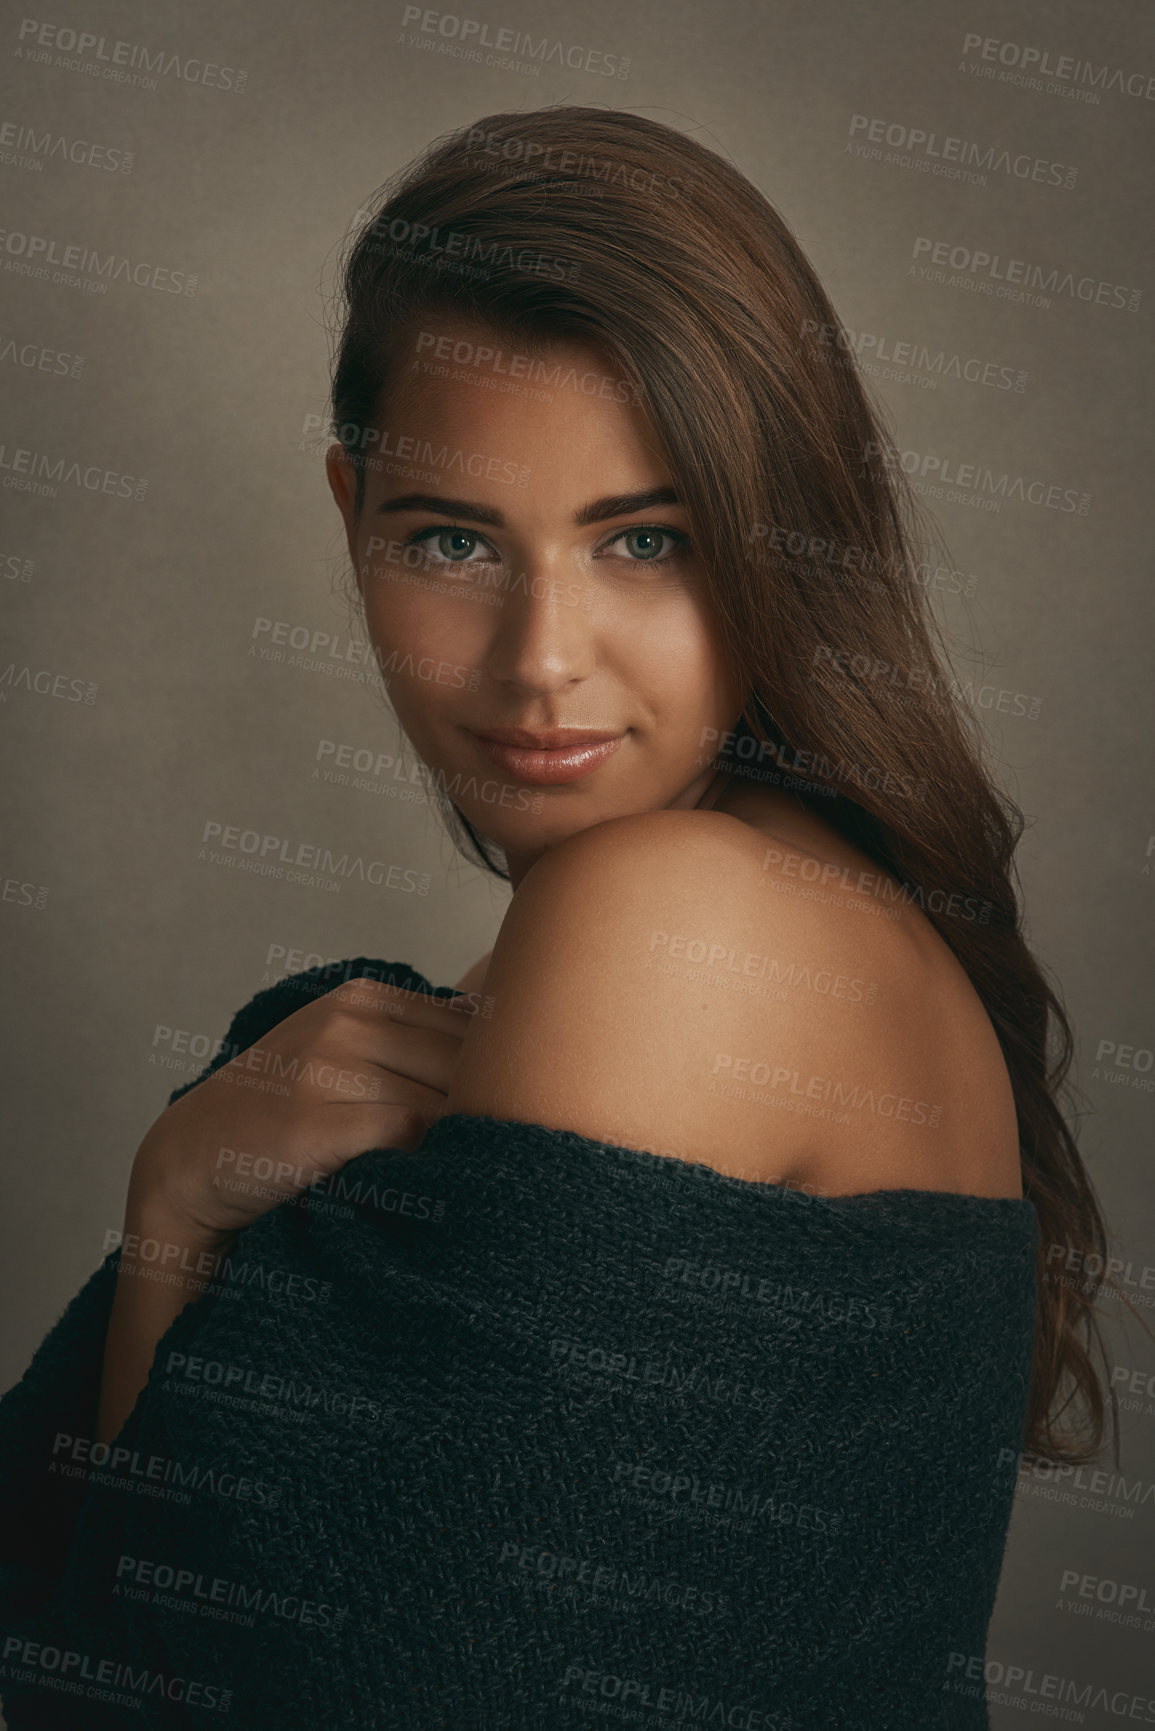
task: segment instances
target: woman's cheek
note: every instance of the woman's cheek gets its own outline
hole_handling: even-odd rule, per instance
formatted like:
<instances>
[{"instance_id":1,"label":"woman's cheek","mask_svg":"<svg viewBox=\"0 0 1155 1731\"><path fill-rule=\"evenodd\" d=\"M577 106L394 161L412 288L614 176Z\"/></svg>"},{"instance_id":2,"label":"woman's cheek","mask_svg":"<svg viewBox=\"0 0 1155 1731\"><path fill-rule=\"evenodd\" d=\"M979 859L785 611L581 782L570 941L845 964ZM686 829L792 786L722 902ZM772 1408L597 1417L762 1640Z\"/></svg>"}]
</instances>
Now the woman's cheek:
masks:
<instances>
[{"instance_id":1,"label":"woman's cheek","mask_svg":"<svg viewBox=\"0 0 1155 1731\"><path fill-rule=\"evenodd\" d=\"M443 610L406 608L401 616L369 626L379 671L400 726L421 756L435 766L449 768L442 760L446 749L445 728L459 718L481 684L481 654L465 632L454 633L456 605Z\"/></svg>"},{"instance_id":2,"label":"woman's cheek","mask_svg":"<svg viewBox=\"0 0 1155 1731\"><path fill-rule=\"evenodd\" d=\"M476 689L485 655L487 634L480 601L467 594L459 597L430 595L390 575L366 600L366 620L383 676L432 681L460 689Z\"/></svg>"}]
</instances>

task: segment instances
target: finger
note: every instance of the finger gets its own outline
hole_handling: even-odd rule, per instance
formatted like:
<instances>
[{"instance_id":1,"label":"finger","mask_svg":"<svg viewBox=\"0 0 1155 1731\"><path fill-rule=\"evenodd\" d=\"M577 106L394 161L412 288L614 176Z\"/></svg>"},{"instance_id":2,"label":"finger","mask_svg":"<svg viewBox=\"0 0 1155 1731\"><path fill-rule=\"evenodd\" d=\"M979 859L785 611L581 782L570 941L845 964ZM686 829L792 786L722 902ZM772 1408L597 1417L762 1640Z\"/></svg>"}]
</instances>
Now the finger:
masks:
<instances>
[{"instance_id":1,"label":"finger","mask_svg":"<svg viewBox=\"0 0 1155 1731\"><path fill-rule=\"evenodd\" d=\"M376 1110L413 1110L426 1117L443 1109L447 1098L447 1089L404 1077L394 1071L375 1068L371 1078L377 1090L369 1095L365 1090L330 1091L317 1103L321 1108L340 1107L347 1113L365 1108Z\"/></svg>"},{"instance_id":2,"label":"finger","mask_svg":"<svg viewBox=\"0 0 1155 1731\"><path fill-rule=\"evenodd\" d=\"M418 1084L447 1093L461 1059L464 1029L450 1033L397 1023L383 1025L368 1023L356 1030L355 1042L344 1048L344 1064L360 1064L379 1081L386 1081L391 1076L409 1084Z\"/></svg>"},{"instance_id":3,"label":"finger","mask_svg":"<svg viewBox=\"0 0 1155 1731\"><path fill-rule=\"evenodd\" d=\"M444 1096L437 1096L438 1104L419 1104L397 1103L385 1107L343 1106L340 1113L327 1118L324 1127L325 1153L314 1157L316 1168L327 1171L362 1153L377 1149L396 1148L412 1152L431 1125L443 1114Z\"/></svg>"},{"instance_id":4,"label":"finger","mask_svg":"<svg viewBox=\"0 0 1155 1731\"><path fill-rule=\"evenodd\" d=\"M333 1004L346 1010L388 1017L391 1021L460 1033L463 1017L467 1018L476 1013L477 1005L470 994L460 994L452 999L434 999L427 993L400 987L366 976L357 976L316 1002Z\"/></svg>"}]
</instances>

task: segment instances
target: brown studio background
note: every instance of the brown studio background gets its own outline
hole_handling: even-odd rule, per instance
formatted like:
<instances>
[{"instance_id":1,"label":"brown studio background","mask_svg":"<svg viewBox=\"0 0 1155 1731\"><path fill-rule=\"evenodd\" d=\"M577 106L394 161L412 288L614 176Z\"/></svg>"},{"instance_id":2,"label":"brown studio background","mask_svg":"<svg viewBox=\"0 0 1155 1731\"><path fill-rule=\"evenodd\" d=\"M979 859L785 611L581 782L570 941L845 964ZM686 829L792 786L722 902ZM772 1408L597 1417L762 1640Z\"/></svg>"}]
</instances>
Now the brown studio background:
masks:
<instances>
[{"instance_id":1,"label":"brown studio background","mask_svg":"<svg viewBox=\"0 0 1155 1731\"><path fill-rule=\"evenodd\" d=\"M336 590L345 554L321 467L328 356L323 300L341 236L376 186L442 132L494 112L570 102L628 108L696 133L736 162L784 212L866 355L907 343L978 364L979 378L871 375L906 452L1091 496L1084 515L1006 498L998 512L932 499L959 574L936 592L961 679L971 680L1008 787L1032 821L1019 853L1031 933L1072 1010L1087 1110L1081 1141L1136 1298L1155 1306L1150 1147L1155 1108L1149 938L1155 855L1149 785L1148 365L1155 265L1139 214L1155 103L1155 29L1144 17L1064 5L725 3L706 21L695 6L499 2L407 18L404 4L122 5L77 0L30 32L15 15L0 34L4 186L0 577L7 649L0 660L8 818L0 861L7 1062L2 1386L12 1382L120 1225L127 1174L139 1139L196 1059L256 988L309 957L384 954L447 984L491 944L508 892L456 857L433 812L386 774L374 792L312 778L321 741L402 757L384 700L346 654L363 634ZM1133 1518L1112 1516L1088 1473L1064 1504L1021 1486L989 1646L993 1684L1013 1665L1135 1695L1150 1689L1149 1634L1065 1608L1063 1571L1155 1590L1155 1382L1142 1410L1124 1412L1121 1465ZM428 894L346 880L335 894L199 861L205 823L234 824L398 867ZM1054 293L1043 307L912 275L920 237L1142 291L1137 310ZM990 166L984 186L888 160L887 127L920 130L1062 169L1033 178ZM84 247L165 272L156 288L114 280L101 295L29 274L26 236ZM529 74L460 55L463 20L568 49ZM42 25L114 42L166 59L154 86L103 75L110 62L64 52ZM23 449L118 477L107 494L60 481L54 498L16 490ZM1155 1371L1155 1345L1109 1302L1108 1352L1118 1376ZM325 672L250 654L274 636L259 619L320 636ZM1089 102L1022 81L1026 47L1080 65ZM89 146L95 164L28 147L24 130ZM1015 1726L1028 1708L994 1699L992 1724ZM1106 1041L1132 1053L1121 1067L1100 1061Z\"/></svg>"}]
</instances>

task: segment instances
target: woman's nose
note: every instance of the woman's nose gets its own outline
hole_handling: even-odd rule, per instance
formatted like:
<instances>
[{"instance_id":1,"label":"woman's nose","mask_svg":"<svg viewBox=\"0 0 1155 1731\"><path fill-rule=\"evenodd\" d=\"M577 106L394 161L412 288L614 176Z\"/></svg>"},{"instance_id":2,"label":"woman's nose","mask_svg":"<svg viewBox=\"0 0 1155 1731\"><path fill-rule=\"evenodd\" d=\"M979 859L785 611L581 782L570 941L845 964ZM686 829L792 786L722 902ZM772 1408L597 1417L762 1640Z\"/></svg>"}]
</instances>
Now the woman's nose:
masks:
<instances>
[{"instance_id":1,"label":"woman's nose","mask_svg":"<svg viewBox=\"0 0 1155 1731\"><path fill-rule=\"evenodd\" d=\"M496 680L548 691L588 677L596 666L596 640L588 587L571 567L559 569L541 562L519 572L508 572L499 589L500 604L492 609L494 623L484 669Z\"/></svg>"}]
</instances>

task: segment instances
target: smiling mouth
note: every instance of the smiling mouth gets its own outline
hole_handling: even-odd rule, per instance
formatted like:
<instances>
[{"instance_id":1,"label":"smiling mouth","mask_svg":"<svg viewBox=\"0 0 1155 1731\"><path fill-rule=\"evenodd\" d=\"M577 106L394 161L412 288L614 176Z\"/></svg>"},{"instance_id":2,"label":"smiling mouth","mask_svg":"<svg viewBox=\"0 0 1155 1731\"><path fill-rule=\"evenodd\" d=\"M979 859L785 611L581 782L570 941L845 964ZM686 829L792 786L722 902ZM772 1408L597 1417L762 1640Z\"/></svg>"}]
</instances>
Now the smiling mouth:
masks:
<instances>
[{"instance_id":1,"label":"smiling mouth","mask_svg":"<svg viewBox=\"0 0 1155 1731\"><path fill-rule=\"evenodd\" d=\"M521 729L499 729L489 733L475 732L474 736L486 756L515 780L538 785L562 784L586 777L614 755L626 733L572 729L554 729L537 732Z\"/></svg>"}]
</instances>

